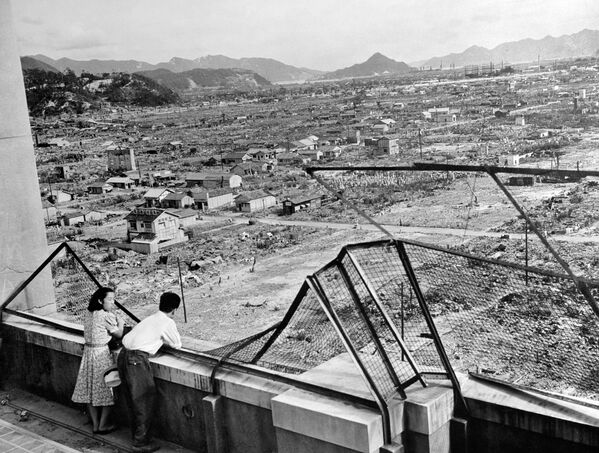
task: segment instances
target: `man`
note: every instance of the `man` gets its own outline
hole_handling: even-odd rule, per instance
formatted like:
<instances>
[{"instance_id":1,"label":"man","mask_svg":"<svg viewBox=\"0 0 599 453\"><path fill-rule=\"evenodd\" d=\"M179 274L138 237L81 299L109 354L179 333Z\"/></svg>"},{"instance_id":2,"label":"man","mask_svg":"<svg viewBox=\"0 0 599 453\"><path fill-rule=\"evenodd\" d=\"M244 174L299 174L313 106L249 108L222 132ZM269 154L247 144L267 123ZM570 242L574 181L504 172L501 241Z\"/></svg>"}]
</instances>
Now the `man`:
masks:
<instances>
[{"instance_id":1,"label":"man","mask_svg":"<svg viewBox=\"0 0 599 453\"><path fill-rule=\"evenodd\" d=\"M149 357L154 354L165 344L173 348L179 349L183 345L173 317L180 304L180 298L176 293L166 292L160 296L159 310L136 325L122 340L123 347L118 357L117 364L122 383L121 387L129 407L133 440L133 452L152 452L158 450L159 446L151 442L150 430L154 411L156 389Z\"/></svg>"}]
</instances>

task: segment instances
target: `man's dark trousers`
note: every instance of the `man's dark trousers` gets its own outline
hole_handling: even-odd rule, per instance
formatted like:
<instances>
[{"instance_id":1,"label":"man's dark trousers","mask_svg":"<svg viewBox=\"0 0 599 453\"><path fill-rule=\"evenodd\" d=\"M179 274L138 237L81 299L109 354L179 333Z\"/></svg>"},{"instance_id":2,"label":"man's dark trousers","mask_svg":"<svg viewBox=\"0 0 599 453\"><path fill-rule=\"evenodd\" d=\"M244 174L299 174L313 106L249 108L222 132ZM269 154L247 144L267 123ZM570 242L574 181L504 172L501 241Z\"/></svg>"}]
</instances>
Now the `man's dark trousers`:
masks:
<instances>
[{"instance_id":1,"label":"man's dark trousers","mask_svg":"<svg viewBox=\"0 0 599 453\"><path fill-rule=\"evenodd\" d=\"M151 439L149 434L152 421L156 396L156 389L153 374L149 360L149 354L145 352L134 350L129 350L123 347L118 356L117 364L121 381L121 390L126 399L132 419L132 423L133 445L137 447L148 445Z\"/></svg>"}]
</instances>

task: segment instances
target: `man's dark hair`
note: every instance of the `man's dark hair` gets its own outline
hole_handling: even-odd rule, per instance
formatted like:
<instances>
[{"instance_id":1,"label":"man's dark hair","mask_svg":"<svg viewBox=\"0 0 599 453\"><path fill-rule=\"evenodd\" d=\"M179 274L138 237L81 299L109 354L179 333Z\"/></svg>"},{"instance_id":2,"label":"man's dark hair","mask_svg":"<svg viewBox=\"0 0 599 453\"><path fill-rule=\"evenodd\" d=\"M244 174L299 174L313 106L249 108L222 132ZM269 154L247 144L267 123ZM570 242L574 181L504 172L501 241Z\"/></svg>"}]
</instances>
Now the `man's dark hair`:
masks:
<instances>
[{"instance_id":1,"label":"man's dark hair","mask_svg":"<svg viewBox=\"0 0 599 453\"><path fill-rule=\"evenodd\" d=\"M88 305L88 309L90 312L102 310L103 308L103 302L106 297L108 293L114 293L114 289L109 287L101 287L95 291L91 297Z\"/></svg>"},{"instance_id":2,"label":"man's dark hair","mask_svg":"<svg viewBox=\"0 0 599 453\"><path fill-rule=\"evenodd\" d=\"M178 308L180 304L180 297L176 293L170 292L166 292L161 295L159 305L159 310L166 313L169 313Z\"/></svg>"}]
</instances>

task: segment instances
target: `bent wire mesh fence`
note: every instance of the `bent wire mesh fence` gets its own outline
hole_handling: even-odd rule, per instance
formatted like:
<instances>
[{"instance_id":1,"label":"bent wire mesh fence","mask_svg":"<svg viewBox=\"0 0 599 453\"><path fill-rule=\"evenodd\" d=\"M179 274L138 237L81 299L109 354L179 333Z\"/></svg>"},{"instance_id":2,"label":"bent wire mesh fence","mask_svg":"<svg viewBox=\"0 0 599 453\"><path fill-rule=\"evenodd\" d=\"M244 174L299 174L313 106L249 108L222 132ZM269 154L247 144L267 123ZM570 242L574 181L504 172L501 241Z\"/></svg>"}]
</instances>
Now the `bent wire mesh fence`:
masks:
<instances>
[{"instance_id":1,"label":"bent wire mesh fence","mask_svg":"<svg viewBox=\"0 0 599 453\"><path fill-rule=\"evenodd\" d=\"M405 247L436 323L445 327L443 339L455 369L481 372L515 384L599 399L599 320L573 280L566 276L477 258L417 244L406 243ZM587 285L596 295L599 288L599 282L587 281Z\"/></svg>"},{"instance_id":2,"label":"bent wire mesh fence","mask_svg":"<svg viewBox=\"0 0 599 453\"><path fill-rule=\"evenodd\" d=\"M398 253L398 245L403 246L444 349L455 371L480 373L514 384L599 400L599 321L575 283L568 276L481 258L410 241L379 241L346 246L335 264L331 263L314 274L333 310L338 316L359 355L363 356L366 369L385 398L414 374L421 373L425 380L446 372L438 347ZM259 341L261 348L271 341L257 364L289 372L301 372L323 363L345 350L322 307L310 289L304 289L288 313L291 318ZM237 360L251 362L256 346L249 346L231 357ZM373 303L375 296L394 326L385 323ZM586 280L593 293L598 293L599 282ZM393 331L398 333L407 351L402 351ZM409 366L408 353L414 361L415 371ZM346 276L342 275L339 265L346 266ZM382 346L386 359L377 345ZM375 295L368 291L365 281ZM356 264L352 268L350 256Z\"/></svg>"},{"instance_id":3,"label":"bent wire mesh fence","mask_svg":"<svg viewBox=\"0 0 599 453\"><path fill-rule=\"evenodd\" d=\"M361 365L384 400L419 379L429 379L428 373L444 374L447 370L440 355L439 346L443 346L455 371L462 372L473 371L527 387L578 395L599 400L599 321L575 283L567 276L480 258L415 242L386 240L351 245L343 248L337 259L318 271L304 283L282 321L269 329L246 339L204 353L220 360L252 364L290 374L301 374L348 351L348 341ZM43 265L52 268L58 315L70 321L81 322L89 297L100 284L73 252L66 246ZM438 345L417 299L415 289L420 290L443 344ZM404 247L419 288L414 288L398 252L398 246ZM129 324L136 323L135 315L128 315L126 294L116 294ZM599 282L585 281L593 293L598 293ZM340 327L345 332L345 340L340 334Z\"/></svg>"},{"instance_id":4,"label":"bent wire mesh fence","mask_svg":"<svg viewBox=\"0 0 599 453\"><path fill-rule=\"evenodd\" d=\"M354 257L361 269L361 273L369 280L407 347L416 362L421 373L445 373L444 368L433 340L432 334L408 278L396 247L394 241L385 241L347 246L349 253Z\"/></svg>"},{"instance_id":5,"label":"bent wire mesh fence","mask_svg":"<svg viewBox=\"0 0 599 453\"><path fill-rule=\"evenodd\" d=\"M218 357L225 357L243 363L253 363L270 369L293 374L300 374L325 362L345 351L344 347L312 289L305 282L284 318L277 326L276 330L256 338L248 343L244 340L212 350L205 353Z\"/></svg>"},{"instance_id":6,"label":"bent wire mesh fence","mask_svg":"<svg viewBox=\"0 0 599 453\"><path fill-rule=\"evenodd\" d=\"M100 287L100 283L70 247L65 246L64 253L60 254L49 263L53 279L57 309L57 313L61 315L66 319L73 322L82 323L92 294ZM117 305L117 310L127 325L132 326L137 323L137 318L125 308L128 296L117 292L115 300Z\"/></svg>"},{"instance_id":7,"label":"bent wire mesh fence","mask_svg":"<svg viewBox=\"0 0 599 453\"><path fill-rule=\"evenodd\" d=\"M13 310L11 303L25 288L33 280L42 272L49 269L51 273L54 292L54 298L56 305L56 317L70 322L82 324L91 295L102 285L66 242L59 245L43 264L42 263L29 279L25 280L9 297L2 305L2 309L8 312ZM131 326L137 323L138 319L123 304L123 300L117 295L116 305L119 313L127 325ZM42 293L39 297L46 297Z\"/></svg>"}]
</instances>

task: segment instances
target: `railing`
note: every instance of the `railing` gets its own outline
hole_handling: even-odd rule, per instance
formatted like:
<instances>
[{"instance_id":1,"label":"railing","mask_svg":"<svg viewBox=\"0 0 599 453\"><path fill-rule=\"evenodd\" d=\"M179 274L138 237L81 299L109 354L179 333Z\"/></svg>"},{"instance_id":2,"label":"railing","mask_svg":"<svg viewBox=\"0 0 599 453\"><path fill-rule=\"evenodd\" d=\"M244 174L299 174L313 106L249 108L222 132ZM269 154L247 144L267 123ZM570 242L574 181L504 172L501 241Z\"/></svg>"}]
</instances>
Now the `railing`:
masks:
<instances>
[{"instance_id":1,"label":"railing","mask_svg":"<svg viewBox=\"0 0 599 453\"><path fill-rule=\"evenodd\" d=\"M308 385L293 377L324 363L346 351L361 373L383 416L386 441L390 440L388 404L394 397L405 397L406 388L415 383L424 386L437 377L452 379L457 400L457 412L467 413L467 405L461 394L455 372L470 372L491 377L502 382L539 390L574 394L599 401L599 320L573 280L565 275L477 257L411 241L383 240L345 246L334 260L307 278L281 321L267 330L242 340L210 351L176 353L213 362L213 391L218 391L215 381L216 371L222 365L261 374L321 393L332 394L331 390ZM59 323L7 308L11 301L48 265L52 270L59 316L80 323L90 295L100 284L67 244L63 244L1 305L3 311L61 327ZM138 320L120 301L118 305L131 324ZM584 279L584 286L597 294L599 282Z\"/></svg>"}]
</instances>

